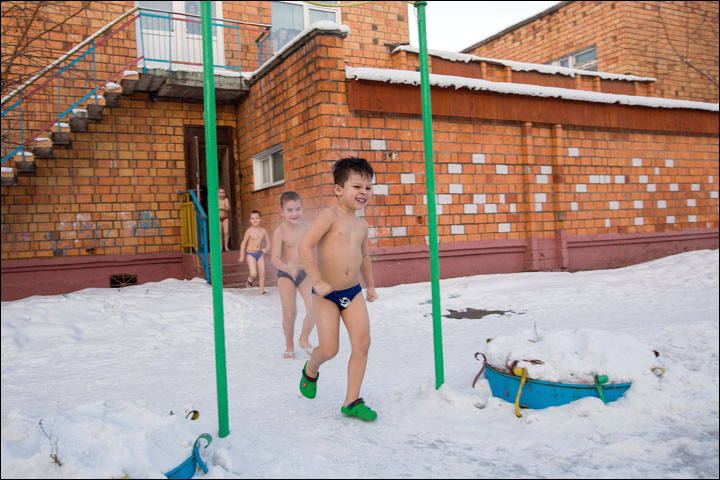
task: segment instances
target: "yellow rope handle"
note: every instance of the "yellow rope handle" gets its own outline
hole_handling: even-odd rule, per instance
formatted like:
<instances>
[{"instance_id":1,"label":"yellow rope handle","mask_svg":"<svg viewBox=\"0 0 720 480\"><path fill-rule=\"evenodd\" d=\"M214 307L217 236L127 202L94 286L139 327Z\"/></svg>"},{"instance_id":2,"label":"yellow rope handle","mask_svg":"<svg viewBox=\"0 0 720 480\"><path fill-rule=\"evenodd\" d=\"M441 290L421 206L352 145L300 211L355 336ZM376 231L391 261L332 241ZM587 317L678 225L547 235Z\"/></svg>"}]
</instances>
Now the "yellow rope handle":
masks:
<instances>
[{"instance_id":1,"label":"yellow rope handle","mask_svg":"<svg viewBox=\"0 0 720 480\"><path fill-rule=\"evenodd\" d=\"M515 401L515 414L519 419L523 415L520 413L519 402L523 386L526 380L527 371L526 368L518 367L513 368L513 374L521 377L520 385L518 389L517 394Z\"/></svg>"},{"instance_id":2,"label":"yellow rope handle","mask_svg":"<svg viewBox=\"0 0 720 480\"><path fill-rule=\"evenodd\" d=\"M651 371L658 377L662 377L665 372L665 369L661 367L657 366L653 367L652 366Z\"/></svg>"}]
</instances>

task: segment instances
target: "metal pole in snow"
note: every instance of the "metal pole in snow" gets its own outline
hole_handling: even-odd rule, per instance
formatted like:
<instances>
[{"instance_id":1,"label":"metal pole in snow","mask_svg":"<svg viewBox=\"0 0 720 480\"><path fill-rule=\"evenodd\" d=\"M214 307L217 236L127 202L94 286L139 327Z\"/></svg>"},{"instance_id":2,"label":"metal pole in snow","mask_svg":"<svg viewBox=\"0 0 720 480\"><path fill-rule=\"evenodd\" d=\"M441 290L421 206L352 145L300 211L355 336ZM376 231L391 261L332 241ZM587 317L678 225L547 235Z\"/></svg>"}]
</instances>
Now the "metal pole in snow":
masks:
<instances>
[{"instance_id":1,"label":"metal pole in snow","mask_svg":"<svg viewBox=\"0 0 720 480\"><path fill-rule=\"evenodd\" d=\"M218 171L216 125L214 74L213 61L211 13L211 2L200 2L203 46L203 72L204 114L206 149L206 165L208 188L208 210L210 238L211 266L211 277L213 301L217 391L219 435L222 439L229 434L227 382L224 326L222 270L219 211L218 186Z\"/></svg>"},{"instance_id":2,"label":"metal pole in snow","mask_svg":"<svg viewBox=\"0 0 720 480\"><path fill-rule=\"evenodd\" d=\"M427 45L425 10L427 1L416 1L415 5L417 12L418 21L422 111L423 123L428 213L429 239L431 279L435 365L436 389L440 388L444 382L443 353L441 323L441 309L439 279L439 263L434 166L434 160L432 130L432 122Z\"/></svg>"}]
</instances>

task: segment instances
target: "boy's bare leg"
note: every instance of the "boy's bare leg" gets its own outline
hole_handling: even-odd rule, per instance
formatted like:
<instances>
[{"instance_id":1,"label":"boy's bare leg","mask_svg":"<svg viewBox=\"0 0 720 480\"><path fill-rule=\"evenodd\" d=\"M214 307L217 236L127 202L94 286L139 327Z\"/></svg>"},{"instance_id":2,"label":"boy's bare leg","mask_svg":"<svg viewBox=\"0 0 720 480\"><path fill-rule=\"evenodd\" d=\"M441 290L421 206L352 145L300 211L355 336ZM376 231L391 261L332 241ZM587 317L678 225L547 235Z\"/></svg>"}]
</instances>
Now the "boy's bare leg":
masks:
<instances>
[{"instance_id":1,"label":"boy's bare leg","mask_svg":"<svg viewBox=\"0 0 720 480\"><path fill-rule=\"evenodd\" d=\"M299 345L303 348L310 348L312 347L309 341L309 336L315 324L313 312L312 293L312 287L310 279L307 276L300 285L298 289L303 299L307 312L303 322L299 339ZM294 291L292 296L295 297Z\"/></svg>"},{"instance_id":2,"label":"boy's bare leg","mask_svg":"<svg viewBox=\"0 0 720 480\"><path fill-rule=\"evenodd\" d=\"M356 400L360 397L360 391L365 372L370 344L370 337L369 318L366 303L361 292L353 300L347 308L342 311L342 317L348 332L352 350L348 364L348 373L347 394L343 405L346 406Z\"/></svg>"},{"instance_id":3,"label":"boy's bare leg","mask_svg":"<svg viewBox=\"0 0 720 480\"><path fill-rule=\"evenodd\" d=\"M223 243L224 249L225 251L229 251L228 245L229 243L229 220L221 221L221 225L223 234Z\"/></svg>"},{"instance_id":4,"label":"boy's bare leg","mask_svg":"<svg viewBox=\"0 0 720 480\"><path fill-rule=\"evenodd\" d=\"M289 279L280 276L277 281L278 290L281 298L282 310L282 322L283 330L286 342L286 352L294 352L294 325L297 311L296 304L296 293L294 283Z\"/></svg>"},{"instance_id":5,"label":"boy's bare leg","mask_svg":"<svg viewBox=\"0 0 720 480\"><path fill-rule=\"evenodd\" d=\"M318 334L319 346L314 349L310 359L307 363L305 370L308 376L315 378L321 365L335 356L338 353L340 317L339 310L336 304L331 301L313 294L313 308Z\"/></svg>"},{"instance_id":6,"label":"boy's bare leg","mask_svg":"<svg viewBox=\"0 0 720 480\"><path fill-rule=\"evenodd\" d=\"M257 261L254 257L250 255L246 255L246 259L248 266L249 270L249 274L248 281L252 283L257 276Z\"/></svg>"},{"instance_id":7,"label":"boy's bare leg","mask_svg":"<svg viewBox=\"0 0 720 480\"><path fill-rule=\"evenodd\" d=\"M264 292L265 276L265 256L263 254L257 262L259 281L259 293L261 296Z\"/></svg>"}]
</instances>

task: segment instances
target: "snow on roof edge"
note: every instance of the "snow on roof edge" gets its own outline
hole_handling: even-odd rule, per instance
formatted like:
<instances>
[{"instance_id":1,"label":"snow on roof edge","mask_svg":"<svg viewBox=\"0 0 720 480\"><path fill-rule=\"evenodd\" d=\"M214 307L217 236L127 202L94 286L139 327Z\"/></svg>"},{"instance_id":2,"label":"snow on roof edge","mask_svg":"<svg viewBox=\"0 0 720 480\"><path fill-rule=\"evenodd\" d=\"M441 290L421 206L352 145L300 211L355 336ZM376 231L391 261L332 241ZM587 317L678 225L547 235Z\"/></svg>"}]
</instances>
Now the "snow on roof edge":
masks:
<instances>
[{"instance_id":1,"label":"snow on roof edge","mask_svg":"<svg viewBox=\"0 0 720 480\"><path fill-rule=\"evenodd\" d=\"M617 74L605 72L598 72L541 64L514 61L499 59L494 59L467 54L436 50L428 50L429 55L436 56L451 61L461 61L466 63L483 61L487 62L496 63L511 67L514 71L536 71L541 73L566 75L574 78L578 74L590 76L596 76L605 79L611 80L634 81L657 81L655 78L630 75ZM402 45L395 48L392 52L401 51L406 51L414 53L419 53L419 49L408 45Z\"/></svg>"},{"instance_id":2,"label":"snow on roof edge","mask_svg":"<svg viewBox=\"0 0 720 480\"><path fill-rule=\"evenodd\" d=\"M481 90L507 94L560 98L568 100L640 106L656 108L680 108L713 111L719 111L719 104L660 98L614 94L562 88L491 81L446 75L430 74L430 85L445 88L468 88L474 90ZM420 85L420 73L404 70L349 67L345 66L346 79L353 80L363 80L415 85Z\"/></svg>"}]
</instances>

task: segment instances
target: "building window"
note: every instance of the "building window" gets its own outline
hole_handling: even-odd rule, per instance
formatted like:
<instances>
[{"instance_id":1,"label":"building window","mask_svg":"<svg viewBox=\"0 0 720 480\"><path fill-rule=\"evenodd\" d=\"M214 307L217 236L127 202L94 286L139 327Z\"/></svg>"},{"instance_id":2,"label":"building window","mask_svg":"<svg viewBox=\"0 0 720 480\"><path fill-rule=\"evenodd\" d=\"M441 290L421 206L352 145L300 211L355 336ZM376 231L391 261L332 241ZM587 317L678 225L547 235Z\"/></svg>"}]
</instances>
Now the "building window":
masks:
<instances>
[{"instance_id":1,"label":"building window","mask_svg":"<svg viewBox=\"0 0 720 480\"><path fill-rule=\"evenodd\" d=\"M267 150L253 157L254 173L254 182L255 190L266 188L284 183L284 175L282 147L278 145Z\"/></svg>"},{"instance_id":2,"label":"building window","mask_svg":"<svg viewBox=\"0 0 720 480\"><path fill-rule=\"evenodd\" d=\"M335 7L327 7L312 5L298 1L271 1L272 11L272 26L273 54L279 50L299 33L314 23L319 21L328 20L340 24L340 9ZM337 3L335 2L325 2L328 3Z\"/></svg>"},{"instance_id":3,"label":"building window","mask_svg":"<svg viewBox=\"0 0 720 480\"><path fill-rule=\"evenodd\" d=\"M591 71L597 71L597 59L595 46L593 46L563 57L548 62L549 65L561 66L576 69Z\"/></svg>"}]
</instances>

